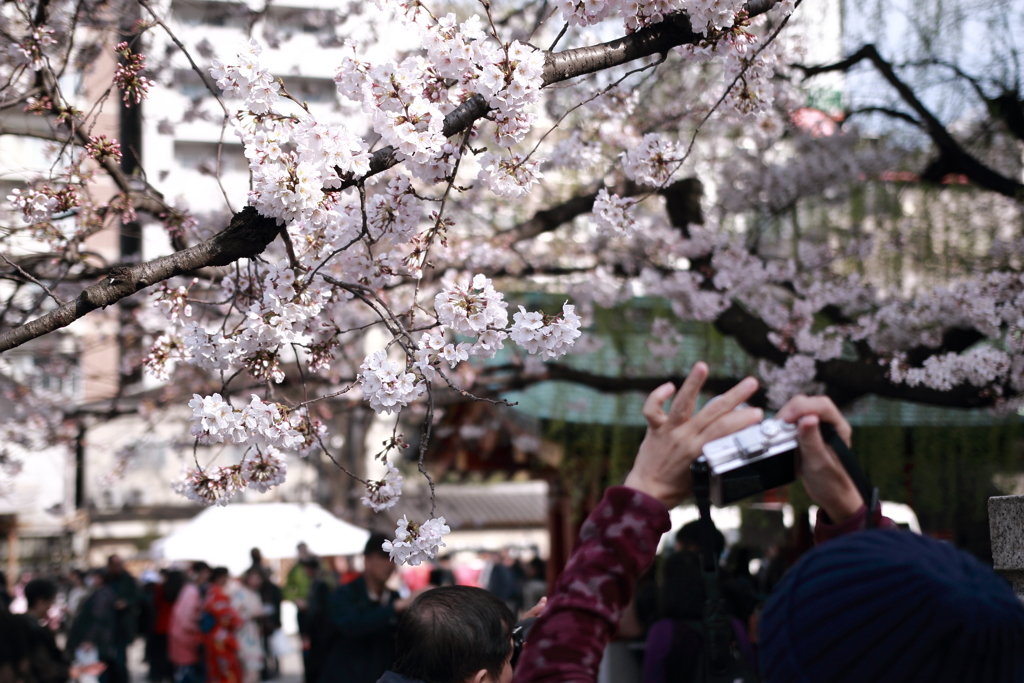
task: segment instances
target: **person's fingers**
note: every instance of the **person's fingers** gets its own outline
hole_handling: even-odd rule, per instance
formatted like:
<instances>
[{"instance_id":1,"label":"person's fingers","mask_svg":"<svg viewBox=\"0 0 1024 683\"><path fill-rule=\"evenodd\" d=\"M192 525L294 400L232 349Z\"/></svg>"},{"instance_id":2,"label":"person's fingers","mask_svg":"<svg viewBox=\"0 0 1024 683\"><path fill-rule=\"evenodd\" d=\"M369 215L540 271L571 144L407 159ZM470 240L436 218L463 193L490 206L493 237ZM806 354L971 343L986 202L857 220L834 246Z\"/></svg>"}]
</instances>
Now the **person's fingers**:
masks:
<instances>
[{"instance_id":1,"label":"person's fingers","mask_svg":"<svg viewBox=\"0 0 1024 683\"><path fill-rule=\"evenodd\" d=\"M831 454L824 441L819 427L820 421L816 414L810 413L797 419L797 440L799 445L801 457L801 465L808 460L808 456L818 461L814 464L820 464L822 457L831 461Z\"/></svg>"},{"instance_id":2,"label":"person's fingers","mask_svg":"<svg viewBox=\"0 0 1024 683\"><path fill-rule=\"evenodd\" d=\"M758 381L752 377L747 377L729 390L704 406L691 421L693 428L699 433L710 424L723 415L731 411L748 399L755 393L758 387Z\"/></svg>"},{"instance_id":3,"label":"person's fingers","mask_svg":"<svg viewBox=\"0 0 1024 683\"><path fill-rule=\"evenodd\" d=\"M539 616L543 611L546 606L547 602L547 597L542 597L537 604L523 615L523 620Z\"/></svg>"},{"instance_id":4,"label":"person's fingers","mask_svg":"<svg viewBox=\"0 0 1024 683\"><path fill-rule=\"evenodd\" d=\"M811 397L799 395L794 397L777 413L776 417L790 424L797 423L802 417L813 414L819 417L821 421L832 424L841 438L847 445L851 445L852 428L842 415L838 408L832 400L825 396L815 396Z\"/></svg>"},{"instance_id":5,"label":"person's fingers","mask_svg":"<svg viewBox=\"0 0 1024 683\"><path fill-rule=\"evenodd\" d=\"M763 410L759 408L748 407L731 411L719 417L701 431L698 436L701 446L711 441L737 432L763 420L764 416Z\"/></svg>"},{"instance_id":6,"label":"person's fingers","mask_svg":"<svg viewBox=\"0 0 1024 683\"><path fill-rule=\"evenodd\" d=\"M692 416L696 403L697 398L709 372L709 367L703 362L699 361L695 363L679 391L674 398L670 407L668 418L672 424L680 424Z\"/></svg>"},{"instance_id":7,"label":"person's fingers","mask_svg":"<svg viewBox=\"0 0 1024 683\"><path fill-rule=\"evenodd\" d=\"M642 413L649 427L654 428L660 427L667 419L662 407L665 401L671 397L675 388L670 381L654 389L647 398L643 406Z\"/></svg>"}]
</instances>

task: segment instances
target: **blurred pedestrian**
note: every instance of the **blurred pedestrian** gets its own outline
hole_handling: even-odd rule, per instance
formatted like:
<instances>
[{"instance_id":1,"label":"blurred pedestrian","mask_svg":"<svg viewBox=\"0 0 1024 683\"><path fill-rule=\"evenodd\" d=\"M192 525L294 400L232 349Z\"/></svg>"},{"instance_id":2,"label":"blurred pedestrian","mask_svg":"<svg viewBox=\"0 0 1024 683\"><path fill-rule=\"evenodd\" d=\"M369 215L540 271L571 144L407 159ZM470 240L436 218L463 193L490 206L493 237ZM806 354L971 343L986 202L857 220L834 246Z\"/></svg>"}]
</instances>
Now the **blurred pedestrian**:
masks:
<instances>
[{"instance_id":1,"label":"blurred pedestrian","mask_svg":"<svg viewBox=\"0 0 1024 683\"><path fill-rule=\"evenodd\" d=\"M0 571L0 608L9 612L13 597L9 591L6 574L2 571Z\"/></svg>"},{"instance_id":2,"label":"blurred pedestrian","mask_svg":"<svg viewBox=\"0 0 1024 683\"><path fill-rule=\"evenodd\" d=\"M68 574L69 587L67 591L65 603L65 623L70 626L78 612L83 601L87 596L89 592L86 586L86 573L79 569L72 569Z\"/></svg>"},{"instance_id":3,"label":"blurred pedestrian","mask_svg":"<svg viewBox=\"0 0 1024 683\"><path fill-rule=\"evenodd\" d=\"M58 585L49 579L37 579L31 580L23 589L28 611L18 617L24 625L25 640L21 645L27 658L27 665L23 665L23 677L26 683L63 683L87 674L96 675L102 672L106 666L99 664L89 667L74 666L66 654L57 644L54 631L48 626L48 612L54 606L58 593Z\"/></svg>"},{"instance_id":4,"label":"blurred pedestrian","mask_svg":"<svg viewBox=\"0 0 1024 683\"><path fill-rule=\"evenodd\" d=\"M431 569L428 582L431 587L436 587L452 585L456 585L456 579L451 567L451 557L448 555L437 558L436 565Z\"/></svg>"},{"instance_id":5,"label":"blurred pedestrian","mask_svg":"<svg viewBox=\"0 0 1024 683\"><path fill-rule=\"evenodd\" d=\"M116 651L115 661L109 673L107 683L129 683L127 664L127 649L137 636L140 601L140 591L135 578L126 570L122 559L116 553L108 558L106 578L109 585L116 595L114 606L116 613L115 645Z\"/></svg>"},{"instance_id":6,"label":"blurred pedestrian","mask_svg":"<svg viewBox=\"0 0 1024 683\"><path fill-rule=\"evenodd\" d=\"M201 653L203 635L199 625L211 573L210 567L204 562L194 562L191 568L191 580L182 587L173 606L168 627L168 656L175 669L174 683L205 683L205 660Z\"/></svg>"},{"instance_id":7,"label":"blurred pedestrian","mask_svg":"<svg viewBox=\"0 0 1024 683\"><path fill-rule=\"evenodd\" d=\"M541 598L547 596L546 566L545 562L538 556L534 556L524 567L524 578L522 586L522 599L524 606L531 607L539 602Z\"/></svg>"},{"instance_id":8,"label":"blurred pedestrian","mask_svg":"<svg viewBox=\"0 0 1024 683\"><path fill-rule=\"evenodd\" d=\"M330 596L328 607L329 639L327 660L317 683L375 683L391 665L395 654L395 633L399 615L412 603L412 597L403 599L385 586L395 570L395 565L381 546L388 538L382 534L372 534L364 549L364 573L350 583L337 587Z\"/></svg>"},{"instance_id":9,"label":"blurred pedestrian","mask_svg":"<svg viewBox=\"0 0 1024 683\"><path fill-rule=\"evenodd\" d=\"M174 675L174 667L169 658L169 632L174 603L181 591L185 582L185 578L182 572L176 569L165 569L160 572L162 580L152 587L152 622L147 634L146 649L146 660L149 664L148 680L154 683L173 681Z\"/></svg>"},{"instance_id":10,"label":"blurred pedestrian","mask_svg":"<svg viewBox=\"0 0 1024 683\"><path fill-rule=\"evenodd\" d=\"M256 683L260 679L265 655L262 642L259 620L263 615L263 604L259 594L263 581L263 575L258 570L248 569L230 591L231 603L243 622L237 633L240 661L244 683Z\"/></svg>"},{"instance_id":11,"label":"blurred pedestrian","mask_svg":"<svg viewBox=\"0 0 1024 683\"><path fill-rule=\"evenodd\" d=\"M20 683L23 677L23 673L27 665L29 639L27 630L18 616L11 614L6 603L0 599L0 683Z\"/></svg>"},{"instance_id":12,"label":"blurred pedestrian","mask_svg":"<svg viewBox=\"0 0 1024 683\"><path fill-rule=\"evenodd\" d=\"M271 645L274 632L281 628L281 613L282 591L272 580L269 570L257 561L259 551L254 548L253 563L248 572L258 571L262 577L262 582L259 589L260 596L263 606L263 614L259 621L264 654L264 664L262 674L262 680L269 680L275 678L279 675L279 664L278 659Z\"/></svg>"},{"instance_id":13,"label":"blurred pedestrian","mask_svg":"<svg viewBox=\"0 0 1024 683\"><path fill-rule=\"evenodd\" d=\"M522 602L522 597L520 581L514 568L514 563L507 548L494 555L493 563L486 587L488 591L495 595L508 605L513 614L517 614Z\"/></svg>"},{"instance_id":14,"label":"blurred pedestrian","mask_svg":"<svg viewBox=\"0 0 1024 683\"><path fill-rule=\"evenodd\" d=\"M97 660L107 666L107 680L112 682L110 677L117 662L117 614L115 604L118 598L116 592L106 583L104 570L95 569L87 574L86 583L89 593L82 603L69 631L66 646L67 652L74 653L75 659L92 659L83 653L94 652Z\"/></svg>"},{"instance_id":15,"label":"blurred pedestrian","mask_svg":"<svg viewBox=\"0 0 1024 683\"><path fill-rule=\"evenodd\" d=\"M325 571L317 559L313 557L302 561L301 565L310 580L310 585L306 600L307 607L304 618L299 624L303 640L304 678L305 683L317 683L328 655L330 642L330 628L328 616L328 607L331 593L333 589L333 577Z\"/></svg>"},{"instance_id":16,"label":"blurred pedestrian","mask_svg":"<svg viewBox=\"0 0 1024 683\"><path fill-rule=\"evenodd\" d=\"M303 561L314 556L303 541L297 544L297 558L296 562L289 571L282 589L282 599L293 602L297 607L300 623L303 613L306 608L306 599L309 591L310 581L303 567Z\"/></svg>"},{"instance_id":17,"label":"blurred pedestrian","mask_svg":"<svg viewBox=\"0 0 1024 683\"><path fill-rule=\"evenodd\" d=\"M265 578L269 578L270 574L270 570L264 563L261 550L255 547L250 550L251 563L249 569L250 570L258 570Z\"/></svg>"},{"instance_id":18,"label":"blurred pedestrian","mask_svg":"<svg viewBox=\"0 0 1024 683\"><path fill-rule=\"evenodd\" d=\"M243 683L243 676L239 657L238 630L243 626L243 621L233 606L226 590L229 574L226 567L218 567L212 570L210 582L203 605L203 619L209 620L209 630L204 633L203 642L206 652L206 683Z\"/></svg>"}]
</instances>

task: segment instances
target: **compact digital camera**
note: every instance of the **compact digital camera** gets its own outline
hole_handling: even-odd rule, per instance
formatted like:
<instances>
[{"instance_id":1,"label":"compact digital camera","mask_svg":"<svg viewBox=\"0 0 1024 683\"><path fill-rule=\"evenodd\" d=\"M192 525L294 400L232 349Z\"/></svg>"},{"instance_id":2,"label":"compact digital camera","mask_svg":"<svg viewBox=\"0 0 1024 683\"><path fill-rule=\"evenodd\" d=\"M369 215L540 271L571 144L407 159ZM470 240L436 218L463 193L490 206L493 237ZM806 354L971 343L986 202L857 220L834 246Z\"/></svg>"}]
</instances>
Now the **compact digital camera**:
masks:
<instances>
[{"instance_id":1,"label":"compact digital camera","mask_svg":"<svg viewBox=\"0 0 1024 683\"><path fill-rule=\"evenodd\" d=\"M716 507L722 507L764 491L793 482L796 478L797 426L777 419L767 419L762 422L730 435L709 442L703 446L703 456L710 469L710 500Z\"/></svg>"}]
</instances>

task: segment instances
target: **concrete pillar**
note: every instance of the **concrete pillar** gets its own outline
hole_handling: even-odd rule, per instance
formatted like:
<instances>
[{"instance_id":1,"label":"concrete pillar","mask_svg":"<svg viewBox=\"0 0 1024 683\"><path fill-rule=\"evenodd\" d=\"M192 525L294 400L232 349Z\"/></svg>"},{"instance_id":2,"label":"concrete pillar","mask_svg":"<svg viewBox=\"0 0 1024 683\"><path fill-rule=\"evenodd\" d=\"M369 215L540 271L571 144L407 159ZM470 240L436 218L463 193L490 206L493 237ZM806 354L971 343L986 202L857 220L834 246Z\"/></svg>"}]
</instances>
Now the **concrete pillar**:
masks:
<instances>
[{"instance_id":1,"label":"concrete pillar","mask_svg":"<svg viewBox=\"0 0 1024 683\"><path fill-rule=\"evenodd\" d=\"M1024 496L1002 496L989 498L988 505L990 532L994 569L1009 581L1017 595L1024 601Z\"/></svg>"}]
</instances>

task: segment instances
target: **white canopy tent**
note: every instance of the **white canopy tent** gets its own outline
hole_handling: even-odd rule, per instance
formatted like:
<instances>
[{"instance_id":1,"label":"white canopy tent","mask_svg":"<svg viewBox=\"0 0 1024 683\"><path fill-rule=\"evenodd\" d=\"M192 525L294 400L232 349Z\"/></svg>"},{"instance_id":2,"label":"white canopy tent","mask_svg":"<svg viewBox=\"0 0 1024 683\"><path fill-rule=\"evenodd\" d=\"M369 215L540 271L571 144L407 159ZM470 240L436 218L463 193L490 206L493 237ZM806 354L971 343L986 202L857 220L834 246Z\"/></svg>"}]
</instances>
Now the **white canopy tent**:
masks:
<instances>
[{"instance_id":1,"label":"white canopy tent","mask_svg":"<svg viewBox=\"0 0 1024 683\"><path fill-rule=\"evenodd\" d=\"M304 541L312 552L320 556L353 555L362 553L370 532L341 520L315 503L262 503L258 504L233 504L223 507L209 507L180 529L156 541L151 548L151 558L172 561L187 561L202 560L213 566L226 566L233 575L243 572L250 564L250 550L255 547L268 559L292 558L296 556L296 545Z\"/></svg>"}]
</instances>

